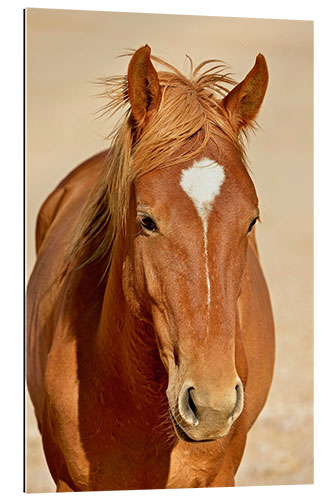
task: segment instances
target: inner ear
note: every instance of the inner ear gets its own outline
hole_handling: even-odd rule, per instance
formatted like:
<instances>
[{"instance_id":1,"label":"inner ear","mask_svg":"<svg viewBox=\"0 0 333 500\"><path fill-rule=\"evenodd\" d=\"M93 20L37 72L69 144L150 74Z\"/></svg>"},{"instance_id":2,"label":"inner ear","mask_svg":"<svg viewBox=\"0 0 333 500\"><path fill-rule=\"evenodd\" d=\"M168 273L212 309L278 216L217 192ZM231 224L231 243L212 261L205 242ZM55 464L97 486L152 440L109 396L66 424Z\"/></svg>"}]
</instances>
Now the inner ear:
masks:
<instances>
[{"instance_id":1,"label":"inner ear","mask_svg":"<svg viewBox=\"0 0 333 500\"><path fill-rule=\"evenodd\" d=\"M135 52L130 62L128 70L128 92L133 116L138 127L144 125L149 117L158 109L161 98L161 91L158 76L150 58L151 51L150 46L146 45Z\"/></svg>"},{"instance_id":2,"label":"inner ear","mask_svg":"<svg viewBox=\"0 0 333 500\"><path fill-rule=\"evenodd\" d=\"M265 95L268 83L268 70L266 60L262 54L258 54L255 64L244 80L231 90L227 96L222 101L221 105L226 112L231 123L236 130L250 124L254 120L258 113Z\"/></svg>"}]
</instances>

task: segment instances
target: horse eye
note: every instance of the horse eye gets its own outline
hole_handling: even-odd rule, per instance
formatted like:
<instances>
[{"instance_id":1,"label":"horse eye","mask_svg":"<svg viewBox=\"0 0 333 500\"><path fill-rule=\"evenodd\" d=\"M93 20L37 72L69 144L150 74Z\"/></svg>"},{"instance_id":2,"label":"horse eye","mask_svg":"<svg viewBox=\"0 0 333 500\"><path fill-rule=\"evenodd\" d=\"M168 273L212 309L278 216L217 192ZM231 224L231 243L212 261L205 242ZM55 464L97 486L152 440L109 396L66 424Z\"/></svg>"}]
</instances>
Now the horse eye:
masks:
<instances>
[{"instance_id":1,"label":"horse eye","mask_svg":"<svg viewBox=\"0 0 333 500\"><path fill-rule=\"evenodd\" d=\"M140 219L140 223L143 228L147 231L152 232L157 232L158 230L158 229L155 223L150 217L146 216L145 216Z\"/></svg>"},{"instance_id":2,"label":"horse eye","mask_svg":"<svg viewBox=\"0 0 333 500\"><path fill-rule=\"evenodd\" d=\"M259 216L258 216L256 217L255 217L249 226L248 231L248 233L250 233L253 227L259 218Z\"/></svg>"}]
</instances>

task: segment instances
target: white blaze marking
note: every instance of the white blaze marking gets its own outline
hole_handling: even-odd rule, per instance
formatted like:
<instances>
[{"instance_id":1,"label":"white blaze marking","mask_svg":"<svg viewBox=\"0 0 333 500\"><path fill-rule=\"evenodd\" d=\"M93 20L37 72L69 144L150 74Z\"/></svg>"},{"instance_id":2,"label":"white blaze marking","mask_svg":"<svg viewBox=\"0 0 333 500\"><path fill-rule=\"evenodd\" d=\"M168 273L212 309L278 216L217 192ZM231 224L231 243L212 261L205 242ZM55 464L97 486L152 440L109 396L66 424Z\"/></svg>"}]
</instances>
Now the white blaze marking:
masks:
<instances>
[{"instance_id":1,"label":"white blaze marking","mask_svg":"<svg viewBox=\"0 0 333 500\"><path fill-rule=\"evenodd\" d=\"M191 167L182 171L180 185L187 195L191 198L198 213L202 220L204 231L204 242L205 262L207 286L208 292L207 303L209 308L210 302L210 282L208 262L207 232L208 224L208 217L211 211L215 197L219 194L222 185L225 179L225 175L223 167L214 161L208 158L204 158L199 161L195 161Z\"/></svg>"}]
</instances>

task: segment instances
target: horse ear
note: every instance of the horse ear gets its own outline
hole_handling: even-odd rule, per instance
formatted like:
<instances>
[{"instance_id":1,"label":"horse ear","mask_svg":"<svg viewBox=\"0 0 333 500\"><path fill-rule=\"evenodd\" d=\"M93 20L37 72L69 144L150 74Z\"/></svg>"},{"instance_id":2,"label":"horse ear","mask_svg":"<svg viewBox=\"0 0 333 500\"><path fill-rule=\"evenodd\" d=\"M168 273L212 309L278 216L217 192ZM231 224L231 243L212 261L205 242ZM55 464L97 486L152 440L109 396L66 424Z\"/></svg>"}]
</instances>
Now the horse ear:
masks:
<instances>
[{"instance_id":1,"label":"horse ear","mask_svg":"<svg viewBox=\"0 0 333 500\"><path fill-rule=\"evenodd\" d=\"M128 92L133 116L138 126L142 126L150 115L158 109L161 98L161 92L157 73L150 59L151 48L147 44L139 49L133 55L128 68Z\"/></svg>"},{"instance_id":2,"label":"horse ear","mask_svg":"<svg viewBox=\"0 0 333 500\"><path fill-rule=\"evenodd\" d=\"M263 55L259 53L256 59L255 64L244 80L233 88L222 101L221 105L226 111L233 126L238 130L252 122L255 118L260 108L266 92L268 81L268 70L266 61Z\"/></svg>"}]
</instances>

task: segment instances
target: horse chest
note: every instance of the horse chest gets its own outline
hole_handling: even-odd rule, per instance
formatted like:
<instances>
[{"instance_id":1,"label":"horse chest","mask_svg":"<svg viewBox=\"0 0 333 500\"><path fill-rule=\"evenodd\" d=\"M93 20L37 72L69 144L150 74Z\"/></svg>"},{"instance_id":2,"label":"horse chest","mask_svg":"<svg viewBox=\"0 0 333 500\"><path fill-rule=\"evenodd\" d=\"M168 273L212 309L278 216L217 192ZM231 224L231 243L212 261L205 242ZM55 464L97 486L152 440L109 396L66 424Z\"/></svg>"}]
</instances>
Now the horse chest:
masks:
<instances>
[{"instance_id":1,"label":"horse chest","mask_svg":"<svg viewBox=\"0 0 333 500\"><path fill-rule=\"evenodd\" d=\"M165 488L169 470L169 459L168 454L158 452L157 450L149 446L143 447L132 448L131 443L124 443L114 443L105 455L97 457L91 461L90 467L89 484L89 489L94 490L115 490L138 489L145 489L149 488L158 489Z\"/></svg>"}]
</instances>

